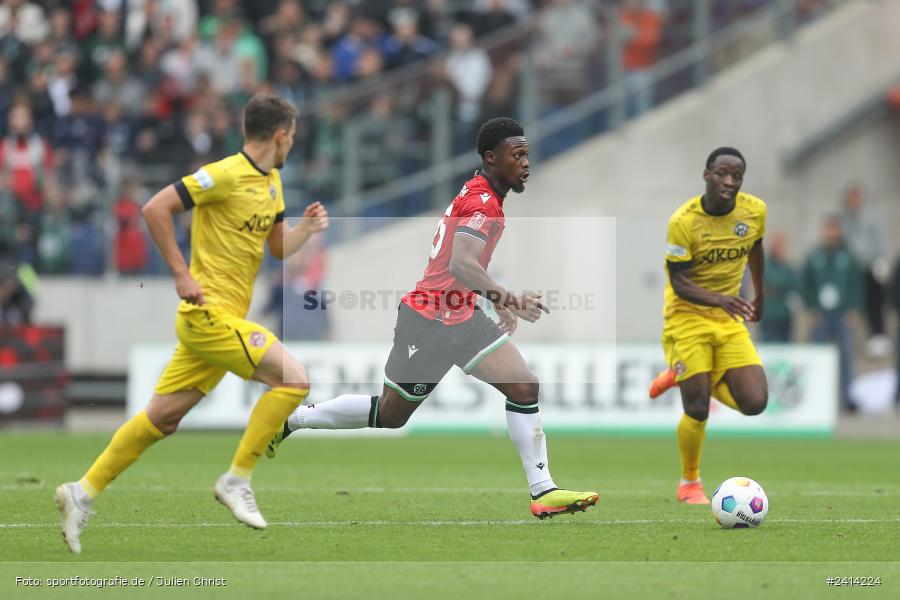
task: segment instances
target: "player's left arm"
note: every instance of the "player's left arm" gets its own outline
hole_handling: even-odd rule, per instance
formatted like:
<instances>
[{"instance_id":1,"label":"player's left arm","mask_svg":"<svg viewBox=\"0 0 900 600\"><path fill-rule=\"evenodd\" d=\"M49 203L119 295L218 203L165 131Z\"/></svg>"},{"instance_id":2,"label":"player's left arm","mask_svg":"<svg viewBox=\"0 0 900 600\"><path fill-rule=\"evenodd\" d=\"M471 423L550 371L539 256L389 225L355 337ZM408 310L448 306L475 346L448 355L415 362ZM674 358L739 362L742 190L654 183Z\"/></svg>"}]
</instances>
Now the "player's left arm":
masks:
<instances>
[{"instance_id":1,"label":"player's left arm","mask_svg":"<svg viewBox=\"0 0 900 600\"><path fill-rule=\"evenodd\" d=\"M267 239L270 251L274 257L280 260L290 256L299 250L313 235L326 229L329 225L328 213L326 208L318 201L306 207L300 223L290 229L286 227L283 218L274 225Z\"/></svg>"},{"instance_id":2,"label":"player's left arm","mask_svg":"<svg viewBox=\"0 0 900 600\"><path fill-rule=\"evenodd\" d=\"M748 263L751 273L755 296L752 302L754 313L752 321L756 322L760 321L763 315L764 303L764 285L765 255L763 241L764 240L760 239L755 242L750 251L748 257Z\"/></svg>"}]
</instances>

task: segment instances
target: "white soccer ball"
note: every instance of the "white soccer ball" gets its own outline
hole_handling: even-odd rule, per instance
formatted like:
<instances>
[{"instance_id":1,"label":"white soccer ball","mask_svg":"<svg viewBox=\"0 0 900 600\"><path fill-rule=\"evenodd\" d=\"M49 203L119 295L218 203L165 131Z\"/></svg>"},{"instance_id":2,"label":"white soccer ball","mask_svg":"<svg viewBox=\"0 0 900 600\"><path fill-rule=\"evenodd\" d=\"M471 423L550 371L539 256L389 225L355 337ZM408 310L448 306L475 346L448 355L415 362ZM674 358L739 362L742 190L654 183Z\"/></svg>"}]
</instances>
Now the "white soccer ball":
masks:
<instances>
[{"instance_id":1,"label":"white soccer ball","mask_svg":"<svg viewBox=\"0 0 900 600\"><path fill-rule=\"evenodd\" d=\"M767 497L762 487L754 480L744 477L733 477L723 482L716 488L711 503L712 512L718 524L724 528L740 528L757 527L762 524L766 517L769 505Z\"/></svg>"}]
</instances>

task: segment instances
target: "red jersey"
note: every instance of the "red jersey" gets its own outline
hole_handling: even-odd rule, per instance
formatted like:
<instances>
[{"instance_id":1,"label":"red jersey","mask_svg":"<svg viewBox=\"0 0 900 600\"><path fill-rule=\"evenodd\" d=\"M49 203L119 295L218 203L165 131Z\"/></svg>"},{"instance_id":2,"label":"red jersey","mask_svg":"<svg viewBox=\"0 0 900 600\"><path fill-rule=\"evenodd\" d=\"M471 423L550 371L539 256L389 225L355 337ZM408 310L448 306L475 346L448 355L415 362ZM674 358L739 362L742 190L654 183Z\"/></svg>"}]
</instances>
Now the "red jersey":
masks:
<instances>
[{"instance_id":1,"label":"red jersey","mask_svg":"<svg viewBox=\"0 0 900 600\"><path fill-rule=\"evenodd\" d=\"M434 237L429 260L423 277L417 284L415 289L404 296L401 301L426 318L441 321L446 325L454 325L468 320L474 312L476 294L456 279L449 270L454 238L458 235L467 235L483 241L484 245L479 262L486 270L505 226L505 220L501 198L483 175L476 171L475 176L466 183L447 209L440 221Z\"/></svg>"}]
</instances>

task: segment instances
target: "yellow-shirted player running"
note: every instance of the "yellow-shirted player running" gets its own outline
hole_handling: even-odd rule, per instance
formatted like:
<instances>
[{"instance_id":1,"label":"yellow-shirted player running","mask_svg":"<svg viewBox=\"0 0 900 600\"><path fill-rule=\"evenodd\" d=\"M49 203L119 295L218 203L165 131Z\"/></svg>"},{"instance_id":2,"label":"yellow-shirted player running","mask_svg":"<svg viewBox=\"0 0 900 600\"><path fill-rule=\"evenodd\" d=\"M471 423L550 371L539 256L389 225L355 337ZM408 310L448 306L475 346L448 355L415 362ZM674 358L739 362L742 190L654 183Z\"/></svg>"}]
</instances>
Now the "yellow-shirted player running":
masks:
<instances>
[{"instance_id":1,"label":"yellow-shirted player running","mask_svg":"<svg viewBox=\"0 0 900 600\"><path fill-rule=\"evenodd\" d=\"M664 320L662 343L669 369L659 374L650 387L650 395L653 399L675 385L680 387L684 413L677 427L677 441L681 457L682 475L677 494L678 500L690 504L709 504L699 476L699 466L711 396L746 415L759 415L767 406L767 382L763 368L744 322L757 322L763 314L764 252L762 242L766 225L766 206L762 200L740 191L747 162L735 148L721 147L708 156L703 176L706 183L706 194L689 199L673 213L668 226L666 261L668 281L665 291ZM749 263L756 298L750 303L738 295L745 269Z\"/></svg>"},{"instance_id":2,"label":"yellow-shirted player running","mask_svg":"<svg viewBox=\"0 0 900 600\"><path fill-rule=\"evenodd\" d=\"M327 210L317 202L307 207L300 223L289 230L284 223L285 204L279 172L291 148L296 127L296 108L275 95L258 95L248 102L243 115L245 142L241 152L205 166L157 193L142 210L151 234L174 275L176 291L182 300L174 322L178 343L147 407L122 425L80 481L61 484L55 492L65 541L72 552L81 552L80 537L97 495L154 443L174 432L185 414L216 386L227 371L264 383L271 388L258 399L228 471L216 481L213 494L241 522L260 530L267 525L257 506L250 482L255 464L282 423L308 394L309 383L306 372L268 329L245 319L250 305L253 286L266 244L279 260L296 252L310 237L328 226ZM176 244L172 215L193 208L190 269Z\"/></svg>"}]
</instances>

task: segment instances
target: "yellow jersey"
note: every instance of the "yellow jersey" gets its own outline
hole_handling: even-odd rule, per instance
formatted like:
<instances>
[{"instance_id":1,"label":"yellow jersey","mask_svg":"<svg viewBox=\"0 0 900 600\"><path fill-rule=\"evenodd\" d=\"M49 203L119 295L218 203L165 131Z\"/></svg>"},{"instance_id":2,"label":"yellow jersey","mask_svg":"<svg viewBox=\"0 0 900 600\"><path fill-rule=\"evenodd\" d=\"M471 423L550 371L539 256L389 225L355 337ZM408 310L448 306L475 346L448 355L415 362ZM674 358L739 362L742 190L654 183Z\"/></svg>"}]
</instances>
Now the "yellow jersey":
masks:
<instances>
[{"instance_id":1,"label":"yellow jersey","mask_svg":"<svg viewBox=\"0 0 900 600\"><path fill-rule=\"evenodd\" d=\"M716 321L732 320L723 309L695 304L677 296L672 288L669 276L669 269L690 268L690 281L707 290L731 296L738 295L751 247L765 235L767 208L761 199L746 193L738 193L734 210L725 215L709 215L701 205L701 196L693 197L677 209L669 219L666 250L667 278L663 316L667 321L685 313L698 314Z\"/></svg>"},{"instance_id":2,"label":"yellow jersey","mask_svg":"<svg viewBox=\"0 0 900 600\"><path fill-rule=\"evenodd\" d=\"M178 181L174 185L186 209L195 208L192 218L190 274L200 284L206 303L239 318L245 317L249 309L255 280L264 252L265 243L273 226L284 219L285 207L280 174L276 168L264 173L245 153L241 152L205 166ZM182 300L178 312L188 312L202 308Z\"/></svg>"}]
</instances>

